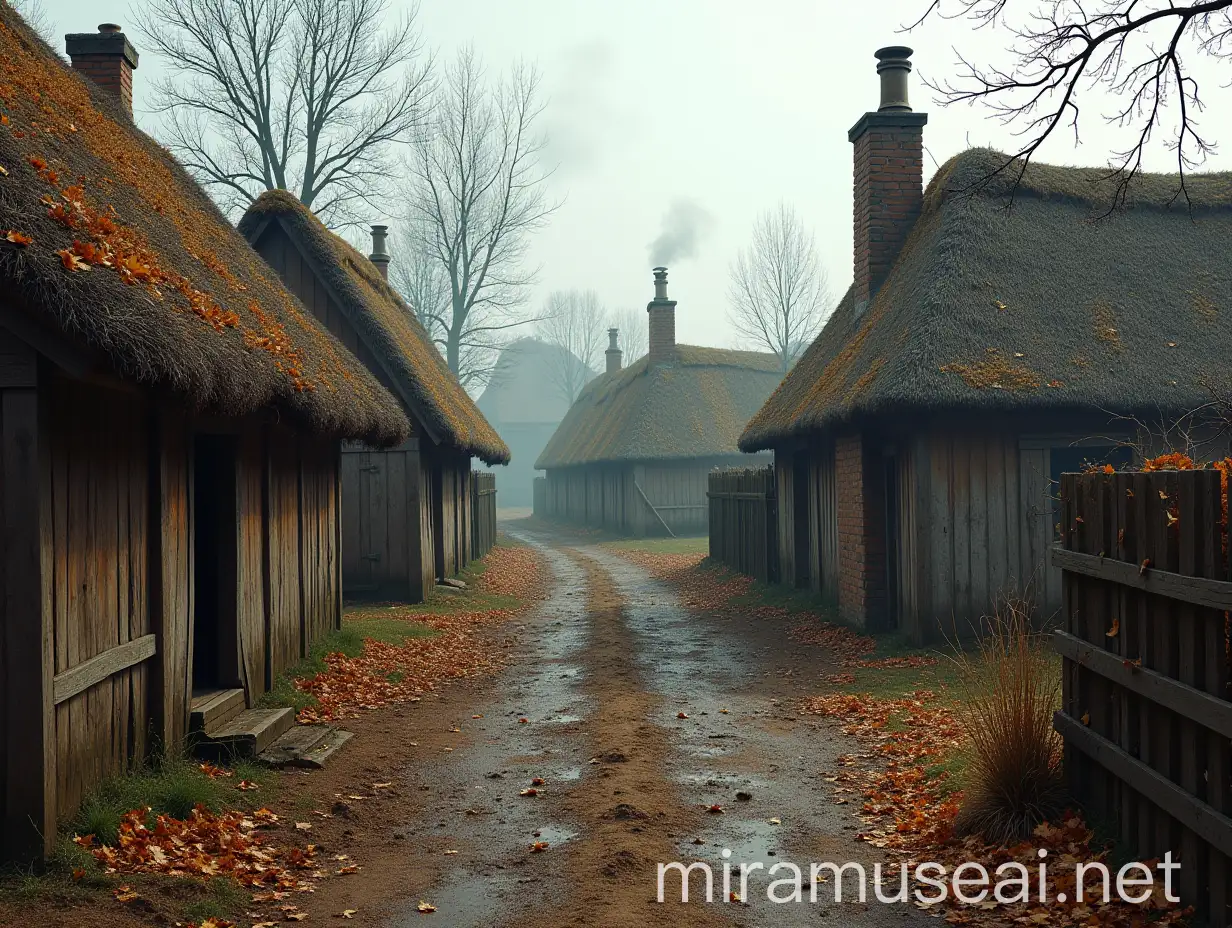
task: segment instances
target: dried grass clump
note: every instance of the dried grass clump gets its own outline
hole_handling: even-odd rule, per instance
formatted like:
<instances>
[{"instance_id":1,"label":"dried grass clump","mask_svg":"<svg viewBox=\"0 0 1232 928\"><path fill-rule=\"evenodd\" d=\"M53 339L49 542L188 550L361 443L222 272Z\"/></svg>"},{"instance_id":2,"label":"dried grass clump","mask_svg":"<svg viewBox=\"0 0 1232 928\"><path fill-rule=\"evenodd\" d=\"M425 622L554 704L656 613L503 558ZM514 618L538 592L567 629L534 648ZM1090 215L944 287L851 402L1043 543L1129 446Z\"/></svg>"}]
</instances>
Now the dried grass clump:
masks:
<instances>
[{"instance_id":1,"label":"dried grass clump","mask_svg":"<svg viewBox=\"0 0 1232 928\"><path fill-rule=\"evenodd\" d=\"M956 833L977 835L994 844L1008 844L1029 838L1036 826L1064 811L1065 795L1061 773L1061 739L1052 726L1053 714L1060 701L1061 678L1050 658L1046 643L1031 627L1028 603L1014 597L1000 602L976 651L956 653L961 703L959 719L971 746L964 799L955 826Z\"/></svg>"}]
</instances>

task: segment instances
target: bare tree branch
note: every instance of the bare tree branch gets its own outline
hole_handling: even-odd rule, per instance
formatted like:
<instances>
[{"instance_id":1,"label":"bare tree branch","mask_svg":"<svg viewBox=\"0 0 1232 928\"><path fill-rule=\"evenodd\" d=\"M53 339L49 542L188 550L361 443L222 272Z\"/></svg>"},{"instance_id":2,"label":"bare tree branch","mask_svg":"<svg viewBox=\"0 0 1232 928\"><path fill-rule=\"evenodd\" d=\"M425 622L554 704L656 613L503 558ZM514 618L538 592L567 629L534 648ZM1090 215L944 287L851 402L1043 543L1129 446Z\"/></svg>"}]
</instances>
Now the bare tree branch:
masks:
<instances>
[{"instance_id":1,"label":"bare tree branch","mask_svg":"<svg viewBox=\"0 0 1232 928\"><path fill-rule=\"evenodd\" d=\"M1115 181L1109 212L1125 205L1134 177L1141 172L1146 152L1159 131L1168 132L1162 143L1174 156L1178 178L1173 200L1181 198L1191 207L1185 176L1203 163L1216 145L1199 131L1196 115L1203 109L1198 83L1186 64L1199 55L1225 60L1232 56L1232 0L1180 3L1170 0L1050 0L1043 10L1027 14L1022 22L1008 19L1006 0L931 0L921 17L908 28L916 28L931 17L969 19L977 29L1001 29L1013 36L1008 67L977 65L959 53L962 74L953 81L927 82L944 104L980 102L1024 139L1022 145L981 184L1000 174L1012 174L1015 192L1032 158L1050 137L1068 130L1078 144L1083 93L1103 91L1121 101L1101 116L1108 123L1131 131L1129 147L1111 153L1108 178Z\"/></svg>"},{"instance_id":2,"label":"bare tree branch","mask_svg":"<svg viewBox=\"0 0 1232 928\"><path fill-rule=\"evenodd\" d=\"M242 210L265 189L288 189L332 227L355 225L383 212L392 166L391 147L424 122L432 62L422 51L414 23L416 10L383 30L388 0L153 0L138 13L139 24L153 50L168 62L171 74L154 84L154 111L164 116L162 134L168 146L200 180L218 194L224 207L233 213Z\"/></svg>"},{"instance_id":3,"label":"bare tree branch","mask_svg":"<svg viewBox=\"0 0 1232 928\"><path fill-rule=\"evenodd\" d=\"M520 65L496 84L490 84L473 50L467 49L449 66L434 98L431 123L413 138L407 187L408 219L443 269L450 290L447 318L442 318L444 353L449 366L462 378L474 364L490 372L507 332L531 321L523 308L536 272L523 266L531 235L543 225L558 205L546 199L547 172L539 163L545 140L535 130L542 112L537 71Z\"/></svg>"},{"instance_id":4,"label":"bare tree branch","mask_svg":"<svg viewBox=\"0 0 1232 928\"><path fill-rule=\"evenodd\" d=\"M571 406L584 386L594 377L604 346L606 314L595 291L554 291L549 295L542 320L537 326L537 333L542 340L559 348L545 373L561 397Z\"/></svg>"},{"instance_id":5,"label":"bare tree branch","mask_svg":"<svg viewBox=\"0 0 1232 928\"><path fill-rule=\"evenodd\" d=\"M813 234L805 228L795 211L784 202L758 218L750 245L739 254L730 271L729 292L729 319L741 337L756 346L774 353L785 373L814 338L828 314L831 301L826 274L817 257Z\"/></svg>"}]
</instances>

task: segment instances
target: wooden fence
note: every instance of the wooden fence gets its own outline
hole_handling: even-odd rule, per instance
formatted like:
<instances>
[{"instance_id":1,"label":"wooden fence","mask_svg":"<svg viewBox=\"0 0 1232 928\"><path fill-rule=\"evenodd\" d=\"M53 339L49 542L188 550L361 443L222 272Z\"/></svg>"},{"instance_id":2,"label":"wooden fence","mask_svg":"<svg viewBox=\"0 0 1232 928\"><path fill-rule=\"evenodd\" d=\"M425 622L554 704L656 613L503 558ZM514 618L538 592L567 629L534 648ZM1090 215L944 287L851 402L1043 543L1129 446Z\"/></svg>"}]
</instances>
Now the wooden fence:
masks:
<instances>
[{"instance_id":1,"label":"wooden fence","mask_svg":"<svg viewBox=\"0 0 1232 928\"><path fill-rule=\"evenodd\" d=\"M547 480L545 476L538 476L533 479L532 510L533 515L541 517L547 517Z\"/></svg>"},{"instance_id":2,"label":"wooden fence","mask_svg":"<svg viewBox=\"0 0 1232 928\"><path fill-rule=\"evenodd\" d=\"M709 473L709 556L737 571L767 583L776 582L779 577L775 476L773 467L716 469Z\"/></svg>"},{"instance_id":3,"label":"wooden fence","mask_svg":"<svg viewBox=\"0 0 1232 928\"><path fill-rule=\"evenodd\" d=\"M1213 471L1063 475L1061 545L1053 550L1052 563L1062 568L1063 626L1055 635L1056 648L1063 657L1063 707L1054 722L1065 741L1065 764L1071 789L1087 807L1090 818L1109 824L1141 861L1162 858L1169 850L1182 865L1173 886L1216 928L1232 925L1228 904L1232 872L1232 705L1229 701L1228 613L1232 606L1220 475Z\"/></svg>"},{"instance_id":4,"label":"wooden fence","mask_svg":"<svg viewBox=\"0 0 1232 928\"><path fill-rule=\"evenodd\" d=\"M497 531L496 524L496 496L495 473L482 471L472 471L472 527L471 536L472 544L471 559L478 559L487 554L495 544Z\"/></svg>"}]
</instances>

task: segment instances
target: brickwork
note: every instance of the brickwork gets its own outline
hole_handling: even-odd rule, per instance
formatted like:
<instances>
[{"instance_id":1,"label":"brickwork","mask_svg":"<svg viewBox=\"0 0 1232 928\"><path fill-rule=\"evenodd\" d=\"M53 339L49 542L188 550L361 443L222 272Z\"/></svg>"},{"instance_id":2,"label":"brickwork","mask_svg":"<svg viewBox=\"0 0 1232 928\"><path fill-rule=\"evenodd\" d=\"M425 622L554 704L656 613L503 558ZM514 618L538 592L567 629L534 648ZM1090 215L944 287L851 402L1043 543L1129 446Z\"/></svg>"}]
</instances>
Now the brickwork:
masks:
<instances>
[{"instance_id":1,"label":"brickwork","mask_svg":"<svg viewBox=\"0 0 1232 928\"><path fill-rule=\"evenodd\" d=\"M923 195L922 177L923 167L922 130L925 118L923 114L906 113L902 114L878 113L868 115L852 130L853 154L854 298L858 304L867 304L885 279L921 211Z\"/></svg>"},{"instance_id":2,"label":"brickwork","mask_svg":"<svg viewBox=\"0 0 1232 928\"><path fill-rule=\"evenodd\" d=\"M131 117L132 111L133 73L139 57L117 25L104 24L98 33L72 34L65 36L67 52L75 70L87 77L100 87L116 95Z\"/></svg>"},{"instance_id":3,"label":"brickwork","mask_svg":"<svg viewBox=\"0 0 1232 928\"><path fill-rule=\"evenodd\" d=\"M648 305L649 325L649 356L652 361L669 360L674 357L675 341L675 301L656 301Z\"/></svg>"},{"instance_id":4,"label":"brickwork","mask_svg":"<svg viewBox=\"0 0 1232 928\"><path fill-rule=\"evenodd\" d=\"M838 597L840 611L846 619L864 627L876 627L884 616L886 581L885 574L884 503L878 470L865 451L862 435L850 435L837 438L835 449L835 469L839 555Z\"/></svg>"}]
</instances>

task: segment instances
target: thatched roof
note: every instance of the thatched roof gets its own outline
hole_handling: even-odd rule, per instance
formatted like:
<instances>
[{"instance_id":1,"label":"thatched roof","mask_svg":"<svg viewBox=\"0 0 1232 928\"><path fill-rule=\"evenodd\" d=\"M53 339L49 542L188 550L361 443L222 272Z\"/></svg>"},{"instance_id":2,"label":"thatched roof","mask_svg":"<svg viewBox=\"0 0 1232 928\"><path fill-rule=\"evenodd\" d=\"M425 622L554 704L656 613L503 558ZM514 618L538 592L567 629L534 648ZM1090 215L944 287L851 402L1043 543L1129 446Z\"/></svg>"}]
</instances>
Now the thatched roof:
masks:
<instances>
[{"instance_id":1,"label":"thatched roof","mask_svg":"<svg viewBox=\"0 0 1232 928\"><path fill-rule=\"evenodd\" d=\"M579 374L578 380L587 382L596 376L584 363L564 347L531 337L514 340L502 349L491 377L477 403L478 407L490 421L500 426L512 424L557 424L563 419L570 406L550 375L552 371L570 368Z\"/></svg>"},{"instance_id":2,"label":"thatched roof","mask_svg":"<svg viewBox=\"0 0 1232 928\"><path fill-rule=\"evenodd\" d=\"M599 376L584 388L535 464L543 469L601 462L686 459L738 454L736 442L744 423L759 408L781 378L778 360L771 354L677 345L673 362L655 364L646 356L627 368Z\"/></svg>"},{"instance_id":3,"label":"thatched roof","mask_svg":"<svg viewBox=\"0 0 1232 928\"><path fill-rule=\"evenodd\" d=\"M285 191L269 191L258 197L241 220L238 228L254 245L270 221L276 221L295 242L352 325L386 371L395 388L437 442L465 451L489 464L507 463L510 452L447 366L421 323L368 258L327 228L297 198Z\"/></svg>"},{"instance_id":4,"label":"thatched roof","mask_svg":"<svg viewBox=\"0 0 1232 928\"><path fill-rule=\"evenodd\" d=\"M1126 209L1108 213L1110 186L1106 171L1031 165L1008 210L1012 173L980 185L1005 158L994 152L972 149L944 164L926 191L923 211L888 278L864 313L857 316L850 291L811 347L742 434L740 446L749 452L865 415L943 410L983 412L1104 410L1118 414L1188 412L1210 401L1211 384L1226 382L1232 336L1232 174L1188 176L1191 206L1172 200L1178 178L1148 174L1135 182Z\"/></svg>"},{"instance_id":5,"label":"thatched roof","mask_svg":"<svg viewBox=\"0 0 1232 928\"><path fill-rule=\"evenodd\" d=\"M174 392L196 408L236 416L274 404L323 435L360 439L379 445L401 442L409 427L397 403L344 347L318 325L227 221L202 190L166 151L140 132L113 97L69 69L5 3L0 3L0 200L0 302L19 316L9 321L42 329L96 358L102 369L129 381Z\"/></svg>"}]
</instances>

